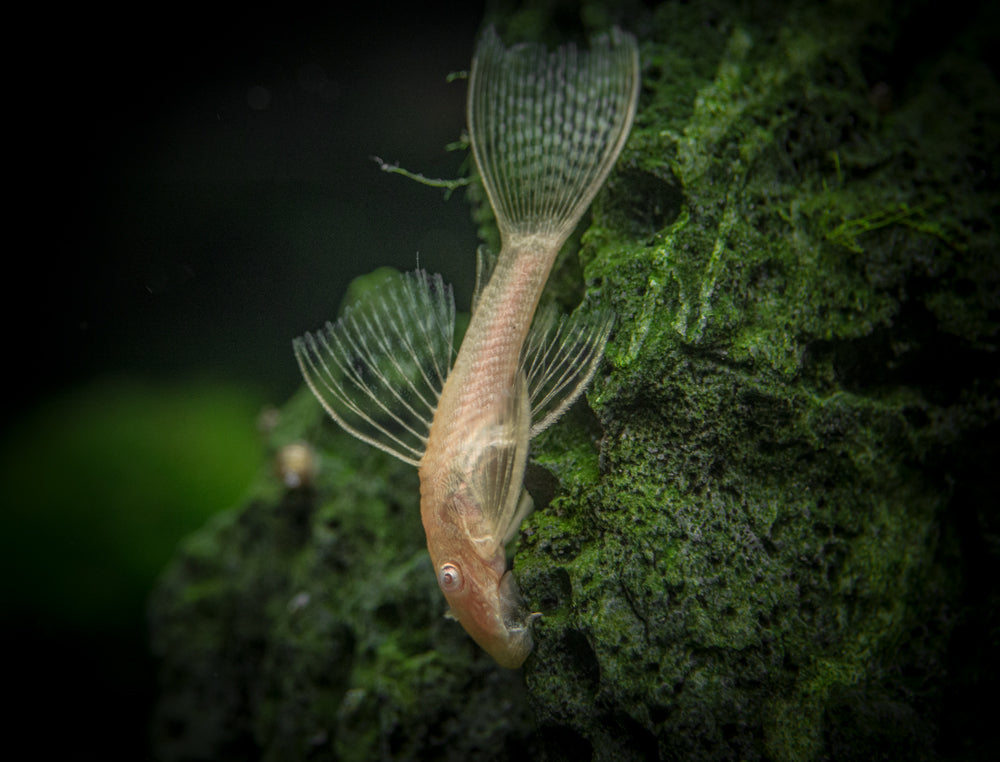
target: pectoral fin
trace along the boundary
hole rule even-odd
[[[470,467],[470,484],[473,494],[473,503],[479,507],[484,525],[492,541],[478,548],[484,558],[490,558],[516,531],[530,504],[524,505],[522,499],[522,487],[529,440],[529,405],[525,381],[522,375],[518,374],[517,380],[502,402],[502,408],[496,423],[484,426],[468,447],[478,454],[475,461]]]
[[[534,506],[533,500],[527,490],[522,491],[514,513],[510,519],[506,534],[502,537],[502,544],[505,545],[513,539],[517,532],[522,522],[532,510]]]
[[[557,321],[551,309],[537,316],[529,334],[522,357],[522,364],[530,398],[532,423],[530,433],[532,438],[556,421],[586,388],[597,369],[613,323],[613,316],[607,312],[591,313],[578,312]]]
[[[347,309],[341,318],[315,334],[308,333],[293,342],[294,351],[306,382],[332,418],[352,435],[413,465],[418,465],[424,451],[433,416],[453,359],[454,307],[451,289],[439,276],[417,270],[390,281],[365,300]]]

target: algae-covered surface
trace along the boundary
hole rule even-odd
[[[264,463],[253,497],[185,542],[151,602],[153,644],[162,664],[163,688],[155,731],[162,759],[703,759],[707,760],[986,759],[996,752],[983,700],[999,684],[997,593],[1000,518],[989,472],[999,461],[997,192],[1000,88],[985,52],[993,20],[985,9],[941,17],[931,7],[849,3],[794,11],[783,5],[714,2],[609,11],[584,5],[576,31],[617,21],[640,38],[644,84],[635,129],[576,249],[560,259],[547,299],[612,307],[619,318],[588,399],[534,443],[527,484],[539,508],[525,521],[512,561],[524,595],[543,616],[535,624],[536,649],[519,672],[499,669],[449,620],[424,548],[415,471],[337,430],[305,390],[282,409],[269,436],[272,456],[297,440],[312,445],[319,470],[304,486],[290,488]],[[496,20],[509,35],[542,36],[554,18],[536,9]]]

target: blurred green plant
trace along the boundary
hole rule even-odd
[[[204,523],[208,517],[238,502],[259,467],[261,447],[255,424],[262,400],[248,389],[211,381],[158,384],[107,378],[49,399],[12,422],[0,440],[0,481],[4,486],[3,508],[0,512],[0,557],[4,566],[6,615],[28,616],[57,627],[105,629],[141,621],[145,598],[156,575],[170,557],[178,540]]]

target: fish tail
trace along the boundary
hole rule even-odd
[[[476,50],[471,72],[467,115],[474,156],[503,240],[538,236],[561,241],[568,237],[606,178],[626,141],[635,113],[639,87],[638,53],[634,37],[616,28],[593,39],[588,52],[569,45],[550,52],[542,45],[520,44],[506,50],[493,28],[487,30]]]

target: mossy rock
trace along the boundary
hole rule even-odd
[[[997,595],[1000,517],[988,478],[997,458],[1000,290],[996,232],[1000,87],[982,59],[991,19],[965,16],[933,35],[921,32],[933,9],[858,3],[793,11],[791,5],[714,2],[625,9],[618,21],[640,36],[644,85],[635,129],[581,240],[557,265],[547,298],[569,304],[582,298],[615,309],[618,322],[587,400],[535,442],[527,482],[539,508],[525,521],[512,563],[526,598],[543,616],[535,625],[536,649],[518,673],[497,668],[444,613],[419,526],[417,474],[335,429],[305,391],[286,406],[270,438],[274,453],[295,440],[312,442],[320,466],[314,482],[286,489],[267,464],[247,505],[224,515],[186,542],[163,579],[152,604],[153,637],[165,680],[156,729],[162,759],[571,759],[796,760],[989,758],[984,696],[997,682]],[[504,20],[501,30],[541,28],[548,12],[535,9]],[[588,4],[580,17],[594,24],[616,19]]]

